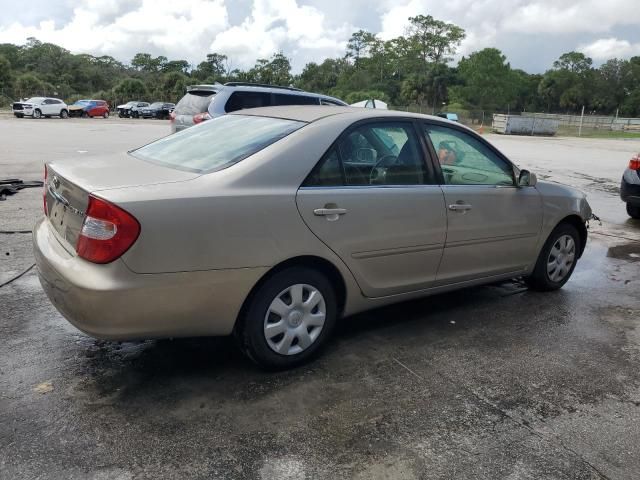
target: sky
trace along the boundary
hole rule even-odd
[[[459,49],[457,58],[488,46],[501,49],[513,67],[533,73],[545,72],[564,51],[579,50],[593,58],[596,65],[610,58],[627,58],[640,54],[640,7],[637,0],[293,0],[22,0],[0,0],[0,43],[22,44],[30,37],[57,44],[73,52],[112,56],[128,64],[137,51],[176,59],[186,59],[195,66],[204,59],[207,53],[215,52],[228,55],[231,68],[251,68],[257,58],[267,58],[280,50],[291,59],[294,73],[300,72],[305,64],[344,55],[347,39],[356,30],[365,29],[386,40],[404,34],[410,15],[427,14],[463,27],[467,35]]]

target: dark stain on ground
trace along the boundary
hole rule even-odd
[[[613,246],[608,249],[607,256],[613,258],[635,262],[640,261],[640,242],[632,242],[625,244],[621,245]]]

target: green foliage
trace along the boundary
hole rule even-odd
[[[123,80],[113,89],[115,96],[123,101],[134,99],[137,100],[144,100],[147,96],[147,90],[144,83],[140,79],[128,78]]]

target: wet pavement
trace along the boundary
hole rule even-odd
[[[640,142],[490,137],[511,158],[543,176],[583,188],[604,224],[592,223],[589,244],[570,281],[560,292],[531,293],[518,282],[475,288],[384,308],[344,320],[323,356],[307,366],[283,373],[262,373],[240,354],[229,339],[190,339],[121,343],[95,341],[70,326],[46,300],[33,269],[0,289],[0,469],[1,479],[186,479],[317,479],[638,479],[640,462],[640,222],[628,220],[615,189],[629,156],[640,149]],[[69,122],[0,120],[0,177],[41,178],[42,160],[127,149],[167,133],[166,123],[93,120]],[[40,191],[26,190],[0,204],[0,231],[29,230],[41,211]],[[0,232],[0,286],[33,265],[29,234]]]

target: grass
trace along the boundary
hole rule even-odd
[[[640,132],[624,131],[620,130],[611,131],[613,130],[591,129],[582,129],[581,138],[615,139],[640,139]],[[578,128],[572,128],[560,127],[557,132],[557,136],[563,136],[578,137]]]

